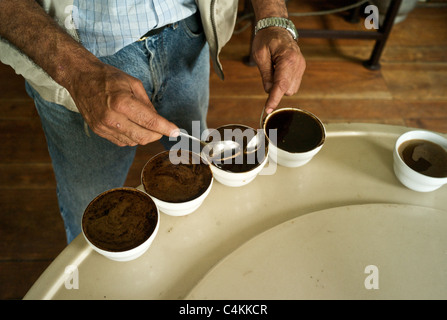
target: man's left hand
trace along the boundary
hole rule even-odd
[[[306,63],[304,58],[297,43],[286,29],[279,27],[270,27],[261,30],[257,33],[253,41],[252,50],[253,57],[260,71],[265,91],[269,94],[265,107],[266,113],[271,113],[278,105],[284,95],[289,96],[294,94],[298,91],[306,67]]]

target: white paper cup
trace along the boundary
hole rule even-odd
[[[159,211],[152,199],[145,193],[133,188],[117,188],[105,192],[99,195],[90,202],[84,213],[82,221],[82,233],[87,243],[97,252],[109,259],[117,261],[128,261],[136,259],[145,253],[151,245],[157,234],[160,222]],[[139,207],[143,210],[137,212]]]
[[[232,187],[239,187],[244,186],[248,184],[253,181],[262,170],[265,166],[268,160],[268,156],[266,156],[263,162],[255,168],[249,171],[243,172],[233,172],[222,170],[215,166],[211,166],[211,169],[216,180],[224,185]]]
[[[209,164],[203,160],[200,156],[192,152],[184,150],[165,151],[158,154],[149,160],[145,165],[141,174],[141,181],[145,191],[153,200],[162,213],[174,216],[182,216],[190,214],[197,210],[202,204],[210,192],[212,187],[214,178]],[[160,191],[154,184],[154,179],[160,179],[165,175],[166,183],[162,186],[160,184]],[[152,167],[154,161],[161,161],[165,167],[162,171],[158,171]],[[200,167],[201,177],[194,175],[190,165],[193,164]],[[187,180],[180,175],[185,172],[190,176]],[[203,182],[198,186],[193,186],[199,181]],[[187,195],[190,191],[195,193]]]
[[[259,149],[253,152],[249,155],[243,153],[247,143],[258,133],[254,128],[239,124],[231,124],[212,129],[210,136],[216,135],[219,141],[236,141],[243,147],[237,158],[229,158],[224,161],[225,165],[213,162],[210,165],[214,178],[220,183],[226,186],[235,187],[245,186],[251,182],[258,176],[265,166],[268,161],[269,144],[261,130],[259,137],[265,140],[258,145]],[[209,151],[206,147],[202,150],[203,158],[207,158]]]
[[[306,164],[320,151],[324,144],[326,135],[325,127],[319,118],[310,112],[301,109],[293,108],[283,108],[276,110],[268,115],[263,122],[263,128],[269,141],[269,153],[270,159],[279,164],[286,167],[299,167]],[[286,135],[283,133],[288,130],[290,132]]]
[[[430,192],[438,189],[447,183],[447,177],[433,177],[419,172],[409,166],[404,160],[401,153],[401,147],[404,147],[404,143],[414,140],[423,140],[431,142],[441,147],[445,150],[447,150],[447,139],[439,135],[432,132],[421,130],[416,130],[414,131],[410,131],[400,136],[396,142],[393,152],[394,164],[394,171],[397,178],[403,185],[412,190],[420,192]]]

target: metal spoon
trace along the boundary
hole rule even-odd
[[[258,132],[247,144],[243,152],[247,154],[255,152],[259,149],[260,145],[260,135]]]
[[[199,142],[204,148],[205,154],[209,157],[211,161],[216,160],[220,160],[220,161],[235,157],[241,152],[241,148],[240,144],[234,141],[225,140],[221,141],[205,142],[195,137],[180,131],[180,135],[187,137],[191,139]]]
[[[261,135],[263,134],[257,133],[247,144],[243,152],[247,154],[255,152],[259,149],[262,139],[260,138],[265,136]],[[265,112],[265,108],[263,108],[261,113],[260,120],[260,127],[263,128],[263,120]]]

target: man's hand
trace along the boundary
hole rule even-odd
[[[299,89],[304,71],[306,67],[306,63],[304,58],[297,43],[286,29],[279,27],[270,27],[261,30],[257,33],[253,41],[252,50],[253,57],[260,71],[265,91],[269,94],[265,107],[267,114],[273,111],[278,105],[284,95],[289,96],[295,94]]]
[[[72,83],[70,92],[80,112],[91,129],[98,135],[120,146],[130,146],[143,145],[160,139],[162,135],[171,136],[176,134],[178,127],[159,115],[156,111],[148,97],[141,81],[109,65],[100,65],[97,71],[85,75],[79,80]]]
[[[298,91],[306,65],[305,60],[296,41],[293,38],[289,31],[280,27],[268,27],[259,31],[254,38],[252,46],[252,51],[253,57],[259,68],[264,86],[265,91],[269,94],[265,107],[266,113],[269,113],[276,109],[281,100],[284,95],[289,96],[294,94]],[[288,14],[286,4],[284,0],[251,0],[255,15],[257,21],[269,17],[277,17],[288,18]]]
[[[0,0],[0,36],[8,40],[29,57],[52,77],[58,83],[69,91],[80,112],[92,130],[97,134],[120,146],[134,146],[138,144],[145,144],[158,139],[163,135],[176,136],[178,129],[175,125],[157,114],[146,93],[140,81],[117,69],[103,63],[73,39],[33,0]]]

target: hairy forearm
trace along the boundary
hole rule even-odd
[[[0,0],[0,36],[7,40],[28,56],[57,82],[69,91],[79,111],[90,128],[98,135],[120,146],[134,146],[138,144],[143,145],[158,139],[163,135],[169,136],[178,130],[177,126],[158,115],[149,98],[141,81],[109,65],[103,63],[68,34],[32,0]]]
[[[258,20],[269,17],[281,17],[288,18],[288,13],[286,5],[284,0],[251,0],[255,15],[257,21]]]
[[[71,37],[33,0],[0,0],[0,36],[7,40],[25,54],[44,70],[57,82],[66,88],[70,91],[74,81],[79,74],[83,72],[87,72],[95,66],[99,66],[99,60]]]

